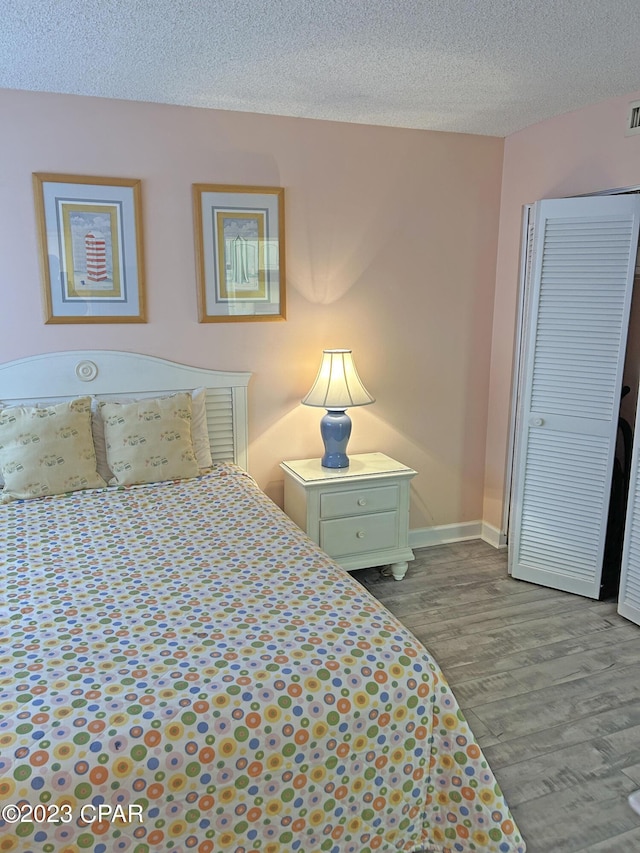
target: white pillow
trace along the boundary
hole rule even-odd
[[[206,388],[197,388],[191,392],[192,406],[191,438],[200,474],[212,469],[213,464],[211,454],[206,412]],[[104,424],[100,411],[100,406],[95,399],[92,411],[92,426],[98,472],[107,482],[113,478],[113,473],[108,466],[105,439]],[[140,398],[125,397],[119,398],[114,402],[125,403],[138,402]]]
[[[192,441],[197,460],[201,473],[210,470],[213,466],[207,420],[206,409],[206,390],[203,386],[192,391]]]

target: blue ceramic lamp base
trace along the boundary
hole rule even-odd
[[[321,420],[320,429],[322,438],[324,443],[325,451],[321,461],[323,467],[334,469],[346,468],[350,465],[346,450],[351,432],[352,424],[351,420],[344,410],[328,410]]]

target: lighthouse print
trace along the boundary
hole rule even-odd
[[[106,242],[102,233],[96,230],[87,233],[85,237],[85,246],[87,281],[90,283],[95,283],[107,281]]]
[[[66,300],[81,299],[121,300],[123,296],[122,257],[119,234],[120,218],[117,206],[108,204],[93,204],[65,203],[62,209],[64,225],[64,247]]]

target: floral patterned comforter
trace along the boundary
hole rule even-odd
[[[205,477],[158,485],[82,492],[1,506],[0,681],[0,850],[40,853],[182,851],[205,853],[368,853],[372,851],[524,851],[525,847],[497,785],[435,661],[403,626],[287,519],[239,468],[222,464]]]

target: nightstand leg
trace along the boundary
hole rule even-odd
[[[398,562],[391,565],[391,572],[394,579],[398,581],[403,579],[406,574],[408,567],[408,562]]]

